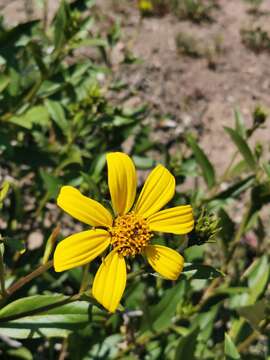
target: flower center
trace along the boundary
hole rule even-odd
[[[152,236],[148,226],[145,220],[140,217],[133,212],[131,212],[125,215],[119,216],[115,219],[113,227],[110,228],[110,232],[112,236],[112,240],[111,241],[112,245],[118,252],[124,256],[134,256],[142,252],[145,246],[147,246]]]

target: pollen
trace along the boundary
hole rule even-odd
[[[116,249],[121,255],[126,256],[130,256],[134,257],[136,254],[140,254],[143,250],[145,246],[147,246],[152,236],[152,235],[146,221],[133,212],[127,213],[129,214],[118,216],[115,220],[113,226],[109,229],[112,237],[111,243],[114,249]]]

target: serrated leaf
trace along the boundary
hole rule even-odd
[[[224,127],[225,131],[227,132],[231,139],[234,143],[243,157],[250,168],[251,170],[255,170],[257,166],[255,158],[249,146],[246,141],[239,133],[232,129],[228,127]]]
[[[192,150],[196,160],[202,171],[202,174],[205,181],[209,189],[210,189],[215,185],[216,181],[215,171],[213,166],[209,160],[205,153],[199,146],[193,136],[189,135],[188,137],[187,135],[187,141]]]

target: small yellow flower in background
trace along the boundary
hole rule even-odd
[[[95,228],[69,236],[58,244],[54,254],[54,265],[55,271],[59,272],[89,263],[104,252],[107,248],[111,250],[102,262],[95,276],[92,289],[92,296],[110,312],[114,312],[118,306],[125,288],[127,274],[125,257],[133,257],[138,254],[144,255],[153,269],[166,279],[173,280],[177,279],[183,268],[184,259],[179,253],[165,246],[157,245],[151,245],[152,232],[156,231],[177,234],[185,234],[191,231],[194,225],[192,210],[190,205],[179,206],[159,211],[171,200],[175,192],[175,179],[169,171],[161,165],[156,166],[149,175],[135,204],[137,181],[134,163],[128,155],[118,152],[107,154],[108,178],[109,187],[115,219],[103,205],[83,195],[76,189],[70,186],[63,186],[57,200],[58,206],[75,218]]]

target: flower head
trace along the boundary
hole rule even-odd
[[[171,173],[162,165],[158,165],[149,175],[136,202],[135,203],[137,181],[135,167],[130,157],[124,153],[116,152],[107,154],[108,180],[114,216],[103,205],[83,195],[76,189],[70,186],[62,187],[57,200],[57,205],[70,215],[94,228],[70,236],[59,243],[54,253],[54,267],[57,272],[87,264],[109,249],[109,253],[103,260],[95,276],[92,289],[92,294],[98,302],[111,312],[115,311],[119,304],[126,285],[126,257],[134,257],[139,254],[144,255],[153,269],[166,279],[176,280],[183,269],[184,258],[177,252],[165,246],[150,244],[153,236],[153,231],[157,231],[178,234],[185,234],[191,231],[194,225],[192,210],[190,205],[179,206],[159,211],[173,198],[175,190],[175,180]]]

